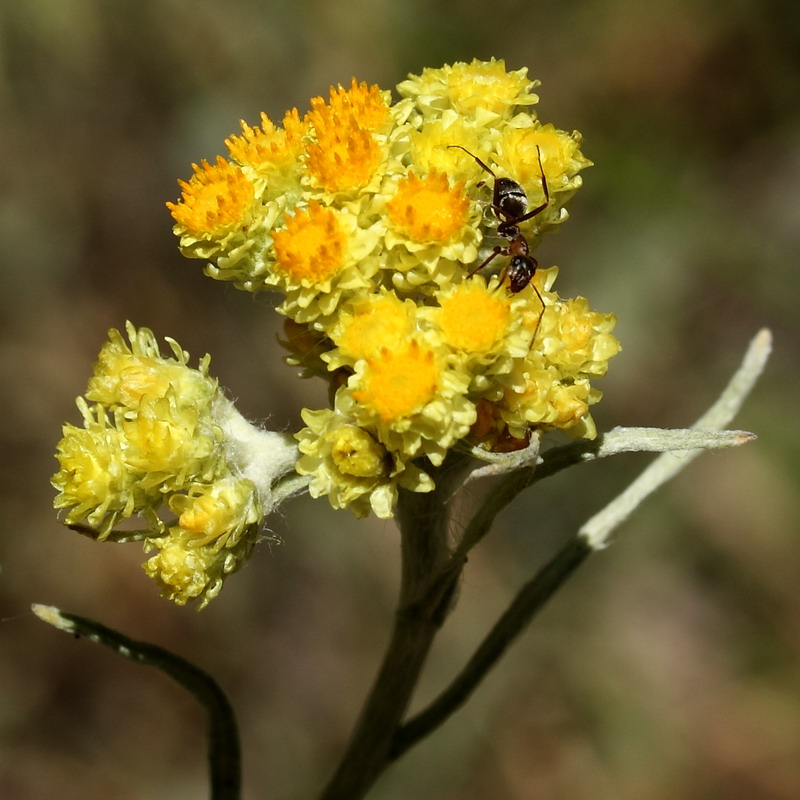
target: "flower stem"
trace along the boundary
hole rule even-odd
[[[449,506],[447,499],[455,470],[442,468],[436,481],[436,490],[427,494],[401,493],[398,509],[401,536],[402,572],[399,602],[390,641],[381,666],[350,741],[339,766],[321,795],[321,800],[357,800],[365,795],[390,762],[390,746],[406,712],[434,638],[447,615],[463,564],[453,564],[448,543]]]

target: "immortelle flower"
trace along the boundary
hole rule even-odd
[[[80,406],[84,427],[67,426],[58,454],[62,467],[54,479],[67,523],[109,539],[132,538],[116,526],[134,515],[148,523],[137,535],[155,552],[145,567],[174,601],[208,601],[263,536],[265,518],[281,498],[300,487],[357,516],[393,517],[400,490],[423,494],[436,488],[437,471],[454,451],[491,461],[492,453],[521,449],[546,430],[589,439],[596,434],[590,410],[602,395],[594,385],[618,350],[613,315],[592,311],[584,298],[562,299],[554,289],[557,267],[539,267],[532,254],[541,237],[567,220],[566,204],[581,185],[580,172],[591,163],[580,152],[581,137],[542,123],[533,110],[539,99],[525,69],[508,71],[501,60],[477,61],[425,70],[398,85],[399,96],[355,80],[310,101],[310,112],[288,111],[279,127],[265,115],[226,139],[228,158],[200,162],[189,181],[180,181],[181,199],[168,204],[183,255],[204,261],[206,274],[249,292],[278,294],[277,311],[284,316],[288,363],[329,382],[330,407],[302,410],[294,445],[286,435],[258,430],[242,420],[208,374],[208,358],[194,370],[171,339],[172,358],[161,357],[151,332],[128,327],[130,346],[113,331]]]
[[[399,96],[357,80],[312,99],[305,115],[292,108],[279,126],[265,115],[224,140],[229,157],[196,163],[176,202],[167,203],[183,255],[204,261],[206,274],[243,290],[276,294],[267,305],[283,315],[286,361],[304,377],[318,377],[327,382],[327,404],[300,410],[297,431],[267,431],[244,420],[209,373],[209,355],[192,368],[188,355],[170,338],[165,356],[149,329],[111,330],[79,406],[82,425],[67,424],[57,450],[56,503],[68,527],[101,541],[142,541],[148,556],[142,567],[171,601],[205,606],[269,534],[268,517],[285,499],[304,491],[356,516],[397,517],[400,567],[398,601],[384,657],[348,745],[321,796],[363,798],[385,769],[456,713],[541,608],[591,554],[607,547],[615,531],[639,503],[705,449],[736,446],[756,438],[745,431],[724,431],[763,370],[772,344],[768,330],[760,332],[722,396],[689,430],[616,428],[597,437],[591,411],[602,395],[595,384],[619,349],[613,314],[594,312],[585,298],[561,298],[555,288],[559,267],[539,264],[533,254],[542,238],[568,220],[566,206],[582,183],[581,135],[538,120],[536,82],[494,59],[427,69],[398,85]],[[471,551],[486,538],[497,516],[519,493],[574,464],[636,450],[662,453],[630,486],[541,561],[448,685],[427,704],[408,712],[437,633],[453,609]],[[164,649],[123,636],[99,623],[37,604],[35,614],[64,630],[89,637],[140,663],[158,667],[196,696],[208,713],[211,794],[239,795],[241,754],[232,707],[208,674]]]

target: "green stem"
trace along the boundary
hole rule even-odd
[[[348,746],[336,771],[321,795],[321,800],[357,800],[363,798],[389,763],[390,746],[406,712],[434,638],[448,613],[461,570],[452,566],[448,541],[449,506],[447,500],[453,476],[457,470],[441,470],[436,479],[436,490],[428,494],[402,492],[398,506],[398,519],[401,534],[402,572],[399,603],[389,644],[382,663]]]

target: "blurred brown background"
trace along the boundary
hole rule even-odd
[[[338,757],[382,650],[397,588],[397,538],[392,524],[356,520],[307,499],[292,501],[272,524],[286,545],[260,551],[201,615],[161,600],[141,569],[137,546],[96,545],[60,527],[51,508],[53,453],[63,420],[79,421],[75,405],[108,328],[129,320],[175,338],[197,358],[210,351],[213,370],[247,415],[296,429],[299,407],[322,404],[322,387],[296,380],[274,342],[280,323],[266,298],[256,299],[201,276],[201,264],[179,257],[164,202],[177,196],[176,178],[190,176],[190,163],[224,152],[223,139],[265,109],[274,119],[353,76],[388,88],[425,66],[496,56],[542,80],[540,118],[584,133],[586,154],[596,162],[571,207],[572,219],[538,251],[543,264],[559,263],[561,295],[587,295],[596,309],[617,311],[624,352],[612,362],[598,425],[687,425],[712,402],[758,327],[768,325],[777,337],[774,360],[736,425],[757,432],[760,440],[736,452],[706,455],[632,517],[616,544],[579,571],[462,712],[382,778],[375,798],[614,800],[800,798],[800,582],[798,387],[800,198],[800,6],[795,0],[546,2],[250,0],[0,0],[0,335],[2,447],[0,559],[0,796],[9,800],[179,799],[205,797],[204,720],[196,705],[163,676],[47,628],[29,615],[30,602],[51,603],[176,650],[215,674],[240,712],[247,798],[311,799]],[[417,704],[450,677],[543,555],[625,486],[648,460],[632,456],[572,471],[520,499],[470,561],[458,609],[442,636]]]

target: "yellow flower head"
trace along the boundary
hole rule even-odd
[[[180,251],[189,258],[214,259],[206,268],[206,273],[217,279],[234,281],[239,287],[252,291],[263,287],[263,276],[268,268],[269,231],[285,204],[286,199],[262,201],[263,181],[251,170],[248,178],[247,170],[218,156],[215,166],[203,161],[200,166],[193,165],[195,173],[189,182],[179,181],[182,190],[182,200],[177,203],[166,203],[176,221],[173,230],[180,239]],[[260,182],[260,188],[253,181]]]
[[[60,463],[60,469],[51,482],[60,491],[53,504],[57,509],[69,509],[65,519],[66,524],[76,524],[86,519],[90,525],[98,530],[100,538],[105,538],[119,518],[130,518],[136,508],[142,506],[146,499],[145,493],[137,489],[135,479],[123,460],[123,441],[119,431],[109,421],[104,409],[98,405],[92,409],[79,397],[78,406],[84,418],[84,429],[68,424],[63,427],[63,437],[58,446],[56,457]]]
[[[326,316],[335,312],[343,298],[358,290],[365,291],[372,287],[371,279],[379,268],[378,259],[369,256],[378,244],[378,235],[374,230],[361,228],[356,217],[345,211],[334,210],[313,201],[307,209],[298,210],[285,218],[285,226],[274,234],[275,265],[266,283],[285,292],[286,298],[279,310],[298,322],[311,322],[320,316]]]
[[[504,61],[491,59],[488,63],[475,60],[468,64],[460,62],[437,69],[426,68],[420,76],[412,76],[397,87],[402,97],[412,97],[423,112],[429,115],[451,109],[460,115],[486,123],[509,117],[516,107],[535,105],[539,97],[530,90],[537,84],[527,79],[527,68],[507,73]]]
[[[480,208],[471,202],[465,192],[463,181],[452,184],[445,174],[433,173],[421,178],[412,171],[407,177],[385,187],[384,243],[387,249],[385,270],[395,288],[404,294],[410,294],[418,290],[430,292],[455,280],[464,264],[473,261],[478,254]]]
[[[420,311],[420,316],[434,328],[438,336],[451,353],[450,360],[465,369],[470,379],[470,396],[497,393],[496,375],[512,370],[515,360],[525,356],[530,349],[535,327],[531,330],[526,323],[529,315],[540,316],[542,307],[537,297],[527,292],[511,295],[500,288],[497,277],[488,282],[479,275],[469,280],[443,289],[438,296],[439,306],[428,306]],[[481,325],[475,325],[475,319],[481,319]]]
[[[313,186],[329,194],[345,193],[365,188],[375,176],[384,156],[383,147],[372,134],[352,122],[344,126],[337,125],[333,120],[329,126],[316,128],[316,141],[307,148],[307,165],[309,178]]]
[[[253,482],[244,478],[229,475],[210,484],[196,484],[190,487],[186,493],[171,496],[169,506],[178,519],[178,525],[182,530],[194,535],[192,546],[212,545],[217,550],[238,540],[246,528],[260,522],[260,514],[257,489]]]
[[[242,135],[232,135],[225,141],[231,158],[242,166],[250,166],[257,170],[296,156],[301,151],[304,126],[300,123],[296,110],[285,115],[290,125],[289,130],[276,127],[265,112],[260,113],[261,127],[253,127],[241,120]]]
[[[304,138],[308,130],[308,123],[300,118],[297,110],[293,109],[285,115],[282,128],[277,127],[262,111],[260,127],[252,127],[241,120],[242,135],[233,135],[225,140],[231,159],[240,165],[242,170],[255,185],[259,194],[274,197],[293,192],[298,183],[301,167],[300,157],[304,150]]]
[[[347,239],[335,213],[314,203],[306,210],[297,212],[292,216],[287,217],[286,227],[274,235],[276,258],[275,272],[286,274],[288,284],[317,285],[330,285],[331,280],[343,269]]]
[[[553,195],[580,187],[581,183],[578,173],[592,163],[580,153],[581,136],[578,132],[569,133],[557,129],[551,124],[543,125],[535,123],[529,126],[512,128],[497,142],[498,162],[523,185],[537,184],[541,186],[537,154],[540,155],[550,191]]]
[[[407,457],[427,456],[433,464],[440,464],[449,448],[459,439],[464,437],[475,420],[475,408],[467,393],[469,374],[458,364],[448,363],[446,348],[432,336],[429,343],[417,336],[396,351],[383,348],[376,355],[357,361],[353,375],[346,386],[337,392],[338,403],[342,411],[363,426],[375,430],[379,440],[391,450],[402,453]]]
[[[383,132],[389,119],[390,94],[381,90],[377,85],[368,86],[366,82],[358,83],[354,77],[348,90],[340,85],[330,89],[328,105],[320,96],[311,100],[312,109],[307,118],[315,127],[325,127],[336,122],[353,122],[361,129],[371,132]]]
[[[596,431],[588,408],[601,399],[601,393],[590,385],[590,379],[605,372],[608,359],[620,351],[619,342],[609,333],[615,322],[614,315],[593,313],[583,297],[576,300],[559,301],[547,304],[536,335],[541,345],[515,364],[511,372],[500,377],[499,382],[503,387],[502,399],[497,403],[499,429],[509,429],[513,436],[522,437],[530,426],[561,429],[574,436],[593,438]]]
[[[145,572],[158,583],[163,596],[182,606],[193,600],[200,600],[199,611],[218,595],[227,576],[239,568],[250,555],[258,538],[257,528],[250,528],[234,549],[217,550],[212,544],[197,545],[191,532],[175,526],[169,530],[167,535],[148,539],[144,548],[149,552],[155,549],[157,554],[150,557],[143,565]]]
[[[151,331],[145,328],[136,329],[128,322],[127,329],[129,344],[119,331],[112,329],[109,333],[109,340],[102,348],[86,393],[87,399],[110,407],[121,406],[136,410],[144,397],[163,398],[171,387],[177,395],[183,398],[192,397],[196,401],[211,402],[217,389],[217,382],[208,377],[209,357],[202,359],[197,370],[187,369],[188,355],[171,339],[166,339],[173,355],[167,358],[162,357],[157,341]]]
[[[438,386],[439,370],[433,351],[421,345],[418,340],[413,340],[406,348],[395,352],[384,347],[373,357],[366,359],[366,367],[359,388],[353,394],[356,401],[369,408],[384,422],[394,422],[418,411],[435,397]]]
[[[470,202],[464,194],[463,181],[452,187],[446,175],[434,173],[421,179],[412,173],[407,178],[399,182],[396,193],[387,204],[388,218],[395,229],[413,243],[422,244],[448,244],[463,233],[469,216]]]
[[[305,118],[313,130],[312,139],[306,148],[308,176],[312,186],[328,194],[349,193],[366,188],[376,175],[386,156],[385,137],[379,135],[390,116],[386,94],[374,86],[369,89],[365,83],[357,84],[354,78],[350,90],[331,88],[329,104],[320,97],[311,100],[312,110]]]
[[[546,208],[529,221],[526,235],[530,246],[535,247],[544,232],[564,222],[568,217],[565,205],[582,185],[582,179],[578,172],[592,164],[580,151],[581,136],[576,131],[570,134],[556,129],[553,125],[543,125],[530,119],[525,125],[510,127],[496,143],[496,155],[492,157],[500,174],[511,177],[522,185],[527,192],[530,207],[536,207],[545,201],[543,177],[547,184],[549,198]]]
[[[545,429],[554,428],[585,438],[592,438],[596,435],[594,425],[589,412],[589,406],[599,400],[600,394],[591,389],[588,379],[584,378],[572,381],[563,381],[555,368],[539,361],[538,365],[531,362],[519,376],[523,381],[522,390],[507,390],[502,399],[497,405],[500,417],[512,436],[522,438],[527,430],[534,425]]]
[[[613,314],[603,314],[590,310],[587,299],[580,297],[564,301],[554,308],[555,314],[551,316],[551,333],[543,339],[543,351],[550,362],[557,366],[565,375],[582,373],[586,375],[603,376],[607,370],[608,360],[619,352],[621,348],[619,342],[611,333],[616,321]]]
[[[326,497],[334,508],[349,508],[358,517],[365,516],[371,511],[381,518],[391,518],[397,498],[398,486],[419,492],[432,491],[433,483],[428,475],[416,466],[406,463],[401,452],[393,452],[380,442],[375,431],[358,425],[338,409],[306,410],[301,413],[306,426],[297,435],[301,456],[296,467],[299,474],[313,476],[309,489],[313,497]]]
[[[503,341],[515,318],[512,314],[512,299],[506,294],[489,290],[484,281],[478,280],[466,281],[447,292],[443,292],[440,298],[440,308],[436,319],[445,340],[453,349],[472,354],[485,354],[496,350]],[[474,319],[481,319],[483,324],[479,327],[474,324]]]
[[[122,417],[118,425],[126,443],[125,461],[132,471],[141,475],[140,482],[143,487],[159,486],[162,490],[183,487],[189,479],[211,479],[220,468],[214,457],[219,432],[212,423],[208,408],[201,408],[178,399],[173,391],[163,398],[144,397],[134,416]]]
[[[337,322],[329,332],[331,339],[338,347],[324,354],[324,359],[329,365],[331,371],[345,365],[352,367],[360,359],[379,358],[382,350],[397,351],[406,345],[417,328],[417,305],[410,299],[400,300],[394,292],[385,290],[373,295],[359,295],[341,307]]]
[[[182,191],[182,199],[177,203],[166,203],[176,223],[176,232],[188,240],[201,240],[218,243],[249,222],[255,196],[253,184],[247,178],[241,168],[219,156],[213,165],[205,161],[193,165],[194,174],[189,181],[178,181]]]
[[[440,118],[423,123],[419,129],[408,132],[409,160],[419,168],[421,174],[439,173],[447,175],[455,181],[474,178],[474,182],[486,177],[472,158],[464,155],[462,151],[451,146],[457,144],[474,153],[482,147],[481,131],[453,112],[449,112]]]

